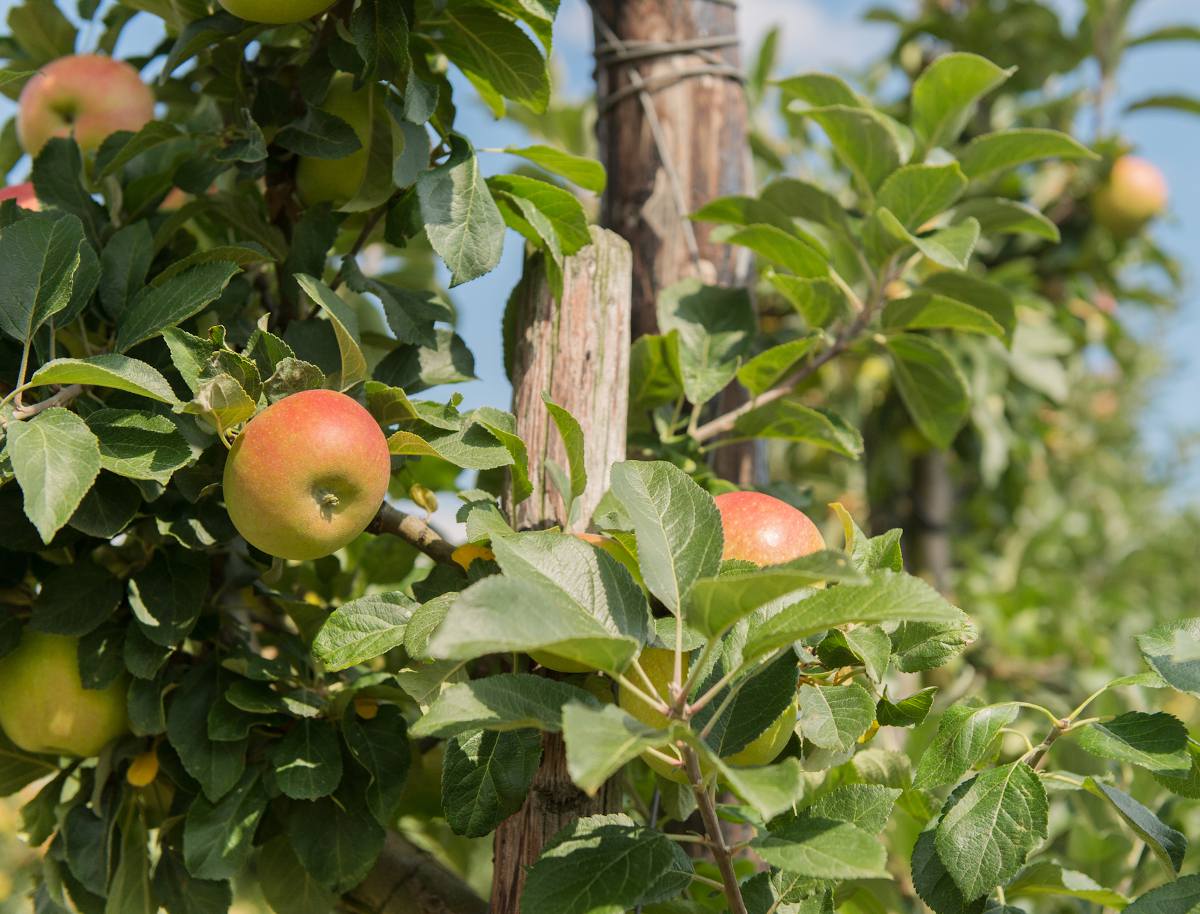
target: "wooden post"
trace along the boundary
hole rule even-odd
[[[544,472],[547,458],[567,469],[566,451],[542,401],[543,392],[574,415],[584,430],[588,484],[580,500],[581,530],[609,484],[611,466],[625,457],[629,350],[631,252],[628,244],[614,233],[592,227],[592,245],[565,260],[562,299],[556,302],[547,282],[541,253],[530,256],[511,304],[514,330],[511,366],[517,431],[527,447],[534,494],[514,509],[518,528],[528,529],[567,524],[562,502]],[[494,840],[494,872],[490,914],[519,914],[525,871],[540,855],[545,842],[566,825],[583,816],[614,810],[618,791],[607,786],[590,798],[572,784],[566,769],[564,744],[557,734],[545,734],[541,764],[523,808],[499,825]]]
[[[599,156],[608,170],[608,183],[602,203],[601,223],[626,237],[633,250],[633,337],[657,332],[656,302],[659,291],[680,279],[696,276],[709,283],[746,285],[751,261],[747,252],[712,241],[710,225],[690,222],[689,214],[718,196],[748,193],[753,183],[749,151],[747,106],[740,75],[736,6],[714,0],[592,0],[596,41]],[[761,477],[762,449],[750,443],[721,447],[714,452],[714,467],[720,475],[746,485]],[[718,408],[723,413],[744,401],[741,389],[733,385],[722,396]]]

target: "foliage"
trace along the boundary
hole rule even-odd
[[[129,731],[93,760],[39,757],[0,741],[0,786],[7,795],[32,785],[21,827],[45,852],[31,884],[38,910],[104,913],[227,911],[235,882],[254,883],[277,914],[328,911],[366,877],[401,824],[466,876],[477,845],[526,800],[549,734],[562,734],[569,774],[589,794],[616,777],[621,807],[568,824],[529,870],[521,908],[529,913],[916,910],[919,900],[939,914],[1078,902],[1187,911],[1195,895],[1186,867],[1200,755],[1179,710],[1196,697],[1196,618],[1134,618],[1082,684],[1065,675],[1052,696],[1029,676],[997,676],[970,697],[950,674],[982,627],[904,565],[900,532],[886,523],[918,458],[948,450],[965,493],[959,600],[985,623],[1013,623],[1040,601],[1082,605],[1077,573],[1011,555],[1043,544],[1074,560],[1087,545],[1015,519],[1057,485],[1121,487],[1122,475],[1099,456],[1074,480],[1066,458],[1112,436],[1136,457],[1128,431],[1090,424],[1082,413],[1105,388],[1084,371],[1084,349],[1099,342],[1131,373],[1142,353],[1099,302],[1138,298],[1124,265],[1174,266],[1145,236],[1118,240],[1091,223],[1087,201],[1120,141],[1070,136],[1084,90],[1047,98],[1042,81],[1097,57],[1104,86],[1116,70],[1125,4],[1094,2],[1076,36],[1030,0],[904,21],[894,63],[913,77],[901,98],[813,72],[774,81],[788,142],[758,135],[753,146],[767,176],[758,194],[710,201],[694,217],[758,258],[760,295],[689,280],[660,292],[659,335],[637,339],[631,352],[630,441],[648,459],[619,463],[591,528],[613,540],[622,558],[560,530],[512,531],[504,509],[531,493],[527,450],[511,413],[466,409],[444,387],[473,377],[473,362],[430,269],[439,258],[457,286],[495,267],[505,225],[545,253],[552,279],[590,239],[582,194],[603,188],[603,169],[571,151],[540,145],[511,150],[530,167],[485,179],[474,144],[454,126],[464,83],[492,110],[560,113],[568,135],[583,121],[550,100],[551,2],[341,3],[314,21],[268,29],[196,3],[80,4],[110,50],[136,9],[162,16],[169,36],[156,51],[165,116],[84,156],[70,138],[51,141],[31,165],[42,213],[0,206],[3,451],[0,455],[0,661],[26,628],[80,638],[79,675],[94,689],[128,676]],[[255,413],[289,394],[319,386],[344,390],[364,403],[389,437],[394,493],[433,506],[432,491],[458,491],[476,562],[432,561],[401,537],[366,533],[339,554],[303,564],[275,562],[236,537],[218,484],[228,448]],[[840,505],[841,547],[761,570],[726,562],[709,452],[747,438],[771,443],[779,476],[866,483],[874,536]],[[51,2],[29,0],[13,12],[4,49],[14,93],[26,73],[77,48],[76,29]],[[338,161],[366,150],[361,182],[341,205],[304,205],[295,186],[300,160]],[[732,760],[793,702],[797,719],[784,753],[767,766],[739,767]],[[570,455],[562,491],[583,492],[586,432],[561,406],[546,403]],[[335,77],[369,93],[364,134],[322,104]],[[1093,640],[1045,651],[1045,632],[1016,632],[1017,657],[1087,651]],[[654,647],[675,661],[664,697],[643,665]],[[996,18],[1028,15],[1037,39],[1007,44]],[[719,415],[711,402],[732,382],[754,395],[745,407]],[[1140,553],[1111,575],[1175,575]],[[613,689],[641,697],[663,726],[627,714]],[[763,862],[755,874],[730,852],[720,818],[741,827],[735,852]],[[551,676],[530,652],[588,669]],[[750,92],[767,98],[766,55]],[[967,657],[980,666],[998,650],[988,641]],[[1009,577],[993,581],[998,539]],[[128,775],[156,757],[157,777]]]

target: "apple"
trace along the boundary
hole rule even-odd
[[[721,516],[724,538],[723,558],[747,561],[761,566],[785,563],[825,548],[825,543],[819,529],[803,512],[772,496],[756,492],[738,491],[717,495],[715,502]]]
[[[1093,213],[1096,221],[1118,237],[1127,237],[1136,233],[1151,219],[1164,211],[1168,201],[1168,188],[1162,172],[1152,163],[1140,157],[1125,155],[1115,161],[1107,179],[1094,194],[1093,201]]]
[[[0,201],[11,199],[20,207],[39,212],[40,206],[32,182],[25,182],[0,189]]]
[[[221,7],[233,15],[252,22],[276,25],[300,22],[322,13],[332,5],[333,0],[220,0]]]
[[[321,109],[346,121],[353,129],[361,144],[360,148],[347,156],[335,159],[325,159],[303,156],[299,158],[296,173],[296,187],[303,202],[308,205],[329,202],[336,206],[347,203],[355,196],[363,182],[366,172],[371,131],[373,86],[366,86],[358,90],[353,88],[353,77],[348,74],[340,74],[332,80]]]
[[[273,556],[294,560],[310,560],[336,552],[364,531],[383,503],[390,477],[390,455],[385,435],[369,412],[352,398],[331,390],[307,390],[284,398],[252,418],[233,444],[225,466],[223,483],[226,505],[234,526],[249,543]]]
[[[150,786],[156,779],[159,769],[159,763],[156,751],[151,749],[133,758],[126,773],[126,781],[131,787],[144,788]]]
[[[93,53],[59,58],[46,65],[26,82],[18,100],[17,131],[21,147],[34,157],[50,138],[74,136],[82,151],[93,151],[112,133],[123,130],[136,132],[153,118],[155,100],[152,92],[143,82],[137,70],[125,62]]]
[[[105,688],[96,690],[83,688],[78,665],[78,638],[41,633],[25,629],[16,648],[0,660],[0,727],[13,743],[26,752],[81,757],[95,757],[114,739],[128,731],[126,704],[127,677],[121,675]]]
[[[798,706],[794,700],[767,729],[741,750],[726,758],[726,762],[737,767],[761,766],[770,763],[783,751],[794,729]],[[669,686],[674,676],[674,652],[668,649],[647,647],[643,650],[639,658],[639,663],[655,687],[655,692],[665,701],[670,702]],[[621,688],[618,694],[618,705],[636,719],[648,726],[661,729],[667,727],[668,717],[637,695]],[[688,778],[683,766],[674,766],[649,753],[643,753],[642,758],[652,770],[664,777],[678,783],[688,783]],[[635,671],[626,675],[638,685],[645,686]],[[667,747],[661,751],[669,755],[679,755],[676,747]],[[690,658],[685,654],[683,671],[686,676]],[[702,770],[707,776],[709,767],[702,764]]]

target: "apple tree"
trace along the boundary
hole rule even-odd
[[[967,378],[1009,366],[1028,327],[1067,321],[1058,299],[1025,288],[1029,263],[1076,284],[1103,269],[1069,249],[1038,185],[1048,168],[1065,177],[1064,198],[1091,199],[1115,150],[1049,125],[994,116],[998,97],[1030,102],[1038,87],[991,48],[940,46],[917,62],[900,100],[814,72],[778,81],[797,139],[821,131],[819,178],[794,176],[785,152],[758,193],[712,200],[693,216],[759,263],[760,313],[748,289],[691,279],[656,290],[656,332],[628,344],[630,264],[623,241],[590,225],[579,193],[604,189],[603,168],[547,144],[511,150],[531,168],[485,179],[472,139],[456,128],[457,105],[547,110],[554,2],[343,2],[301,10],[278,2],[81,4],[70,19],[49,0],[28,0],[11,13],[4,87],[22,102],[4,137],[30,144],[32,193],[0,204],[0,397],[0,788],[25,792],[21,829],[44,852],[23,885],[43,912],[209,914],[259,898],[276,913],[485,911],[541,914],[918,910],[1011,912],[1071,898],[1137,911],[1191,911],[1200,894],[1178,808],[1197,796],[1197,751],[1185,723],[1143,696],[1196,696],[1197,619],[1172,619],[1128,637],[1140,663],[1049,701],[1020,678],[968,698],[937,675],[981,635],[969,615],[906,566],[900,528],[864,532],[853,511],[835,502],[830,525],[790,487],[743,493],[708,469],[712,451],[744,441],[773,443],[787,463],[845,479],[890,403],[925,452],[960,447],[989,392]],[[504,320],[515,410],[465,409],[452,386],[473,376],[473,361],[431,267],[440,260],[457,286],[496,267],[506,226],[532,250]],[[82,135],[96,85],[44,102],[47,66],[85,74],[78,21],[106,57],[138,11],[162,18],[166,39],[134,68],[153,80],[156,116]],[[1070,815],[1094,817],[1128,862],[1115,877],[1062,865]],[[467,543],[452,545],[427,520],[439,499],[457,498]],[[1147,214],[1097,230],[1096,245],[1138,246]],[[864,396],[880,364],[888,375],[886,397]],[[538,839],[511,853],[513,822]],[[734,383],[747,395],[734,407],[721,393]]]

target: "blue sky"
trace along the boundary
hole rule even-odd
[[[781,71],[786,73],[817,69],[851,71],[887,47],[894,33],[888,27],[860,21],[862,13],[880,0],[745,0],[740,4],[741,28],[745,46],[753,49],[768,26],[779,22],[783,30]],[[1185,265],[1200,262],[1200,182],[1195,178],[1195,150],[1200,148],[1200,118],[1148,112],[1128,116],[1121,124],[1140,154],[1153,160],[1163,169],[1172,190],[1172,214],[1157,227],[1162,239]],[[522,250],[521,240],[510,232],[499,269],[453,292],[461,317],[460,331],[476,355],[477,381],[460,386],[468,405],[509,406],[510,390],[501,365],[500,328],[503,305],[519,275]],[[1200,426],[1195,393],[1200,386],[1200,289],[1193,271],[1189,278],[1184,309],[1167,324],[1140,323],[1140,332],[1163,341],[1172,363],[1145,420],[1148,438],[1165,454],[1175,433]],[[1153,93],[1192,91],[1200,66],[1200,45],[1157,45],[1132,54],[1120,76],[1121,102]],[[564,90],[577,98],[592,92],[591,23],[585,0],[564,0],[555,30],[555,57]],[[464,132],[485,148],[526,142],[523,131],[513,123],[494,121],[480,106],[466,102],[461,107]],[[1200,25],[1200,10],[1183,13],[1181,0],[1144,0],[1136,17],[1138,30],[1184,19]],[[118,54],[137,53],[151,47],[158,38],[151,18],[141,15],[118,48]],[[490,173],[505,171],[513,163],[503,155],[484,155],[484,168]],[[1076,20],[1082,0],[1055,0],[1070,23]],[[15,0],[0,0],[5,15]]]

